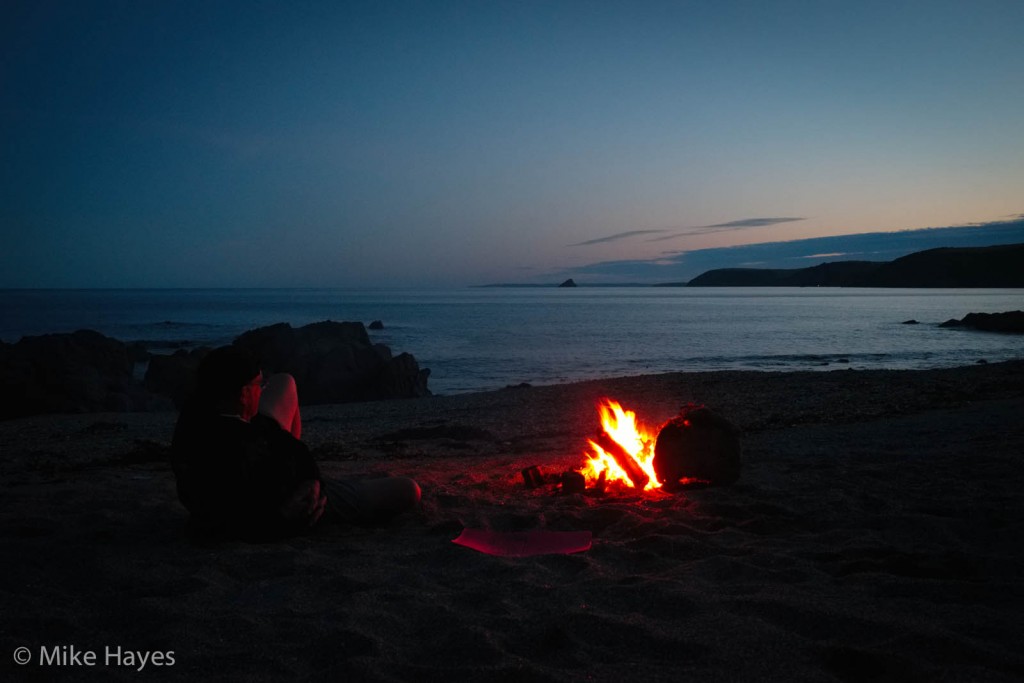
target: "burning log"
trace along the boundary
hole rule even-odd
[[[655,445],[653,467],[658,480],[665,486],[670,487],[696,480],[710,484],[731,484],[739,478],[741,462],[741,449],[737,429],[732,423],[703,406],[691,404],[683,407],[679,415],[666,423],[659,433]]]
[[[597,438],[595,443],[603,449],[607,454],[613,458],[620,468],[624,471],[634,487],[642,491],[650,481],[650,477],[646,474],[628,451],[604,431]]]

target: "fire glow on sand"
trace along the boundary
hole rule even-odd
[[[587,440],[589,447],[583,465],[555,476],[542,474],[539,465],[528,466],[521,471],[526,488],[531,489],[553,484],[558,493],[580,493],[593,496],[601,496],[618,491],[670,494],[685,488],[732,484],[739,478],[741,463],[739,432],[731,422],[702,405],[687,403],[655,432],[638,420],[635,412],[626,409],[617,401],[605,398],[598,403],[601,431],[596,437]]]
[[[600,492],[615,486],[647,492],[674,490],[683,487],[733,483],[738,478],[740,466],[740,448],[737,429],[728,421],[701,405],[689,404],[683,406],[678,415],[655,430],[650,429],[638,420],[635,412],[623,408],[619,402],[606,398],[598,404],[602,432],[596,438],[588,440],[587,460],[581,471],[588,489]]]

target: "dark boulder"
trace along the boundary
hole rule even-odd
[[[741,466],[741,449],[737,428],[729,421],[705,407],[691,404],[683,407],[679,415],[664,425],[656,440],[653,466],[659,481],[669,489],[683,484],[696,483],[715,485],[731,484],[739,478]]]
[[[294,376],[298,385],[300,401],[303,405],[397,398],[409,398],[429,395],[427,384],[429,370],[420,368],[412,355],[404,353],[394,358],[388,346],[371,343],[363,323],[325,321],[296,328],[284,323],[249,331],[237,338],[234,343],[247,349],[259,357],[265,373],[288,372]]]
[[[210,348],[180,349],[170,354],[149,353],[144,344],[128,345],[90,330],[25,338],[14,344],[0,342],[0,382],[5,389],[0,398],[0,418],[50,413],[113,412],[168,410],[181,406],[192,390],[196,368]],[[302,404],[327,403],[427,396],[428,369],[420,369],[414,357],[406,353],[393,356],[388,346],[372,343],[362,323],[322,322],[295,329],[286,323],[253,330],[234,340],[260,357],[266,373],[289,372],[296,377]],[[148,359],[148,366],[141,382],[134,374],[135,365]]]
[[[17,344],[0,344],[0,382],[4,388],[0,404],[0,418],[46,413],[119,412],[155,409],[161,402],[147,393],[133,375],[134,361],[124,343],[90,330],[80,330],[75,332],[24,337]]]
[[[383,330],[384,326],[383,322],[379,320],[374,320],[369,324],[368,328],[371,330]]]
[[[127,344],[126,348],[129,356],[133,363],[148,363],[151,355],[149,349],[144,342],[139,341],[135,341]]]
[[[1024,311],[1017,310],[1003,313],[970,313],[960,320],[952,319],[940,324],[940,327],[964,327],[984,331],[1011,333],[1024,333]]]
[[[210,351],[210,347],[202,347],[189,351],[181,349],[171,354],[151,354],[143,382],[146,390],[171,399],[176,407],[180,409],[194,388],[195,376],[200,361]]]

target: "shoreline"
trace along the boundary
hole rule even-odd
[[[445,395],[500,389],[511,384],[585,381],[601,376],[690,371],[751,370],[775,372],[845,368],[878,369],[951,367],[983,360],[997,362],[1021,357],[1021,337],[941,328],[944,321],[960,318],[973,311],[1006,312],[1021,308],[1016,289],[909,290],[905,295],[871,289],[842,291],[831,288],[731,288],[662,294],[629,289],[618,294],[599,288],[585,296],[557,296],[446,289],[392,297],[367,289],[344,295],[315,289],[300,297],[260,290],[236,296],[211,292],[176,296],[130,292],[120,295],[87,294],[71,297],[10,297],[9,342],[16,342],[15,330],[65,334],[88,327],[127,346],[136,354],[135,379],[141,379],[149,351],[159,358],[196,347],[221,345],[248,331],[285,322],[296,328],[320,321],[383,321],[384,329],[367,332],[371,343],[388,345],[393,354],[411,353],[421,368],[431,370],[427,389]]]
[[[585,437],[597,428],[595,404],[605,396],[618,400],[650,428],[658,426],[675,415],[679,407],[690,402],[704,404],[732,420],[743,433],[799,423],[862,420],[956,404],[976,395],[986,396],[1024,384],[1024,359],[999,362],[924,369],[902,369],[710,370],[631,375],[541,385],[513,386],[485,391],[387,400],[303,406],[304,440],[314,449],[339,441],[361,440],[376,432],[439,424],[475,411],[466,421],[487,424],[499,436],[518,441],[535,425],[560,423],[566,435],[570,427]],[[142,411],[138,412],[41,414],[0,420],[0,453],[22,454],[23,430],[33,450],[67,454],[85,445],[101,450],[130,448],[132,440],[168,446],[177,411]],[[527,416],[503,425],[495,416],[497,410]],[[365,458],[387,457],[371,448]],[[853,393],[870,396],[871,401],[853,400]],[[95,439],[88,445],[73,440],[82,437]],[[0,469],[10,463],[9,456],[0,458]]]
[[[304,435],[329,477],[385,472],[417,477],[424,489],[423,509],[380,528],[326,527],[281,543],[196,545],[187,540],[166,455],[174,413],[38,416],[0,422],[0,462],[4,611],[0,650],[71,644],[102,653],[105,645],[175,653],[174,675],[265,680],[300,677],[346,677],[356,680],[622,680],[623,676],[662,680],[1016,680],[1024,671],[1015,635],[1024,603],[1024,551],[1021,547],[1024,478],[1024,361],[943,369],[668,373],[450,396],[304,408]],[[587,437],[597,430],[596,400],[608,394],[655,426],[688,401],[704,403],[740,427],[745,460],[738,484],[670,495],[565,496],[524,488],[518,470],[535,464],[550,472],[580,464]],[[462,529],[592,531],[593,547],[584,553],[516,558],[490,557],[450,543]],[[96,666],[85,677],[125,679],[139,674]]]

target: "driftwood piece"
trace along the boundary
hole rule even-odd
[[[683,407],[679,415],[668,422],[659,433],[656,441],[653,465],[658,480],[665,486],[672,487],[688,480],[695,480],[713,485],[734,483],[739,477],[741,465],[741,448],[737,428],[725,418],[704,407],[691,404]]]
[[[631,455],[617,442],[609,436],[606,432],[602,432],[597,438],[596,443],[613,458],[638,490],[643,490],[651,479],[641,468]]]

